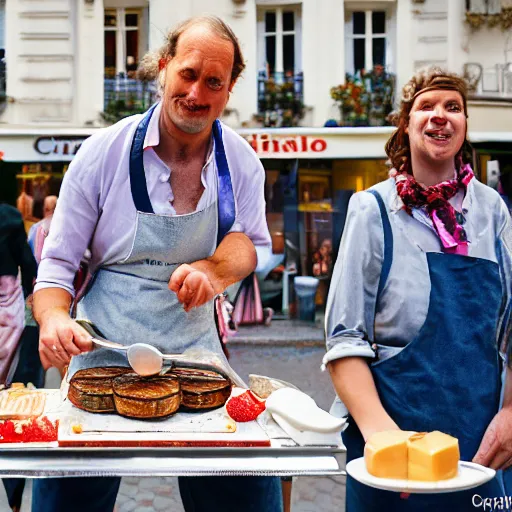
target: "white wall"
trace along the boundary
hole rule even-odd
[[[75,75],[73,101],[75,125],[80,126],[97,123],[99,114],[103,109],[103,95],[104,87],[103,82],[104,64],[103,60],[104,48],[104,8],[102,0],[95,0],[94,4],[88,6],[82,1],[76,2],[76,7],[74,24],[75,44]]]
[[[476,62],[481,64],[485,67],[491,67],[497,64],[503,64],[507,61],[505,55],[505,49],[508,45],[508,62],[512,62],[512,31],[504,32],[499,27],[490,28],[484,26],[477,30],[471,29],[464,21],[465,4],[464,0],[451,0],[449,4],[450,19],[449,28],[450,51],[449,56],[450,69],[461,73],[463,64],[467,62]]]
[[[507,53],[508,57],[508,62],[512,62],[512,45],[511,30],[507,33],[495,27],[496,28],[485,28],[478,31],[472,32],[466,29],[467,33],[464,38],[467,43],[467,61],[483,63],[487,65],[492,65],[496,63],[505,64],[505,50],[507,35],[510,37],[508,43],[509,48]]]
[[[73,91],[75,56],[72,29],[74,1],[70,0],[34,0],[30,2],[22,2],[18,0],[6,0],[6,39],[7,94],[9,98],[7,108],[2,117],[2,121],[13,124],[44,123],[52,124],[73,122]]]
[[[330,95],[330,88],[343,82],[345,77],[344,48],[344,0],[324,0],[320,2],[316,0],[304,0],[302,18],[304,90],[304,102],[307,107],[313,107],[312,126],[321,126],[330,118],[340,116],[334,107],[334,103]]]
[[[16,0],[6,0],[6,32],[7,94],[10,99],[0,121],[13,125],[83,126],[96,120],[103,107],[103,0],[97,0],[91,5],[87,5],[81,0],[33,0],[27,3]]]

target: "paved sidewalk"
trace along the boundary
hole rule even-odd
[[[325,347],[323,324],[323,314],[318,313],[316,323],[309,323],[297,320],[273,320],[270,326],[261,325],[245,326],[239,327],[238,331],[234,336],[230,337],[228,347],[243,344],[272,345],[276,346],[293,344],[299,346],[307,345]]]

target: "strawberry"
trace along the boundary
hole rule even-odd
[[[229,416],[234,420],[238,422],[247,422],[255,420],[265,409],[265,402],[257,398],[250,390],[246,390],[246,391],[235,396],[231,396],[226,403],[226,410]]]

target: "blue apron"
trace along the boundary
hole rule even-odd
[[[500,391],[500,362],[496,338],[497,321],[502,297],[502,291],[498,264],[488,260],[459,255],[428,252],[426,256],[431,280],[430,302],[426,320],[416,337],[396,355],[370,366],[383,407],[402,430],[427,431],[439,430],[458,438],[462,460],[471,461],[478,449],[486,429],[499,409]],[[483,498],[504,497],[504,491],[497,478],[482,486],[468,491],[434,495],[411,494],[407,499],[401,498],[399,493],[377,490],[363,485],[348,476],[346,494],[347,512],[400,511],[474,511],[473,496],[477,494]],[[393,237],[386,208],[380,195],[372,190],[379,204],[384,231],[384,259],[379,290],[380,295],[391,266]],[[350,420],[348,429],[343,433],[343,440],[347,448],[347,461],[363,456],[364,440],[355,422]]]
[[[229,231],[235,219],[235,202],[228,165],[223,145],[221,124],[217,119],[213,126],[218,183],[218,200],[204,210],[181,216],[154,215],[148,192],[143,162],[143,145],[149,122],[155,107],[151,107],[138,126],[132,142],[130,157],[130,181],[132,197],[137,211],[136,231],[130,255],[122,262],[98,269],[87,292],[78,305],[77,316],[91,319],[107,337],[125,344],[151,339],[153,344],[165,353],[179,353],[190,347],[202,347],[224,358],[214,321],[213,301],[186,313],[173,292],[168,289],[169,276],[180,264],[204,259],[214,253],[215,248]],[[233,510],[241,504],[240,510],[259,512],[281,512],[280,482],[278,478],[259,476],[255,477],[208,477],[200,479],[189,477],[178,479],[185,510],[197,512]],[[65,478],[61,479],[35,480],[33,490],[33,512],[107,512],[114,509],[120,478]],[[111,365],[127,365],[126,356],[113,351],[97,349],[72,359],[68,373],[72,373],[82,368]]]

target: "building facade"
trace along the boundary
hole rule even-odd
[[[270,78],[279,83],[294,80],[294,91],[300,94],[306,111],[300,125],[322,127],[329,118],[338,119],[339,111],[330,94],[331,88],[345,81],[345,75],[382,65],[386,71],[394,75],[397,89],[420,67],[435,64],[472,77],[477,83],[471,107],[470,128],[479,131],[508,131],[512,92],[512,40],[510,28],[468,20],[489,17],[510,9],[510,0],[313,0],[217,0],[214,8],[209,0],[184,0],[180,2],[161,0],[0,0],[0,47],[5,74],[2,81],[6,101],[0,121],[3,125],[22,126],[96,127],[105,122],[101,115],[112,85],[107,81],[119,77],[131,77],[141,56],[150,48],[156,48],[163,43],[166,32],[180,21],[194,15],[213,12],[229,22],[240,39],[247,62],[247,68],[230,101],[228,121],[236,127],[258,126],[258,82]],[[475,18],[468,18],[468,13],[474,13]]]
[[[249,140],[267,169],[267,213],[276,246],[284,246],[284,237],[296,249],[295,262],[298,272],[329,278],[317,264],[328,246],[336,248],[342,229],[347,201],[353,191],[361,190],[386,177],[384,145],[392,130],[386,118],[398,99],[400,89],[417,69],[434,64],[465,75],[472,89],[469,104],[469,134],[475,148],[475,163],[479,178],[492,184],[499,171],[512,164],[512,0],[215,0],[54,0],[0,0],[0,150],[4,155],[0,167],[0,200],[15,202],[27,197],[34,201],[34,212],[28,223],[39,218],[41,197],[58,191],[63,174],[82,141],[94,131],[128,114],[145,110],[156,98],[153,84],[139,82],[134,73],[144,53],[163,44],[168,31],[179,22],[194,15],[213,13],[227,21],[239,38],[248,66],[236,85],[223,119]]]

